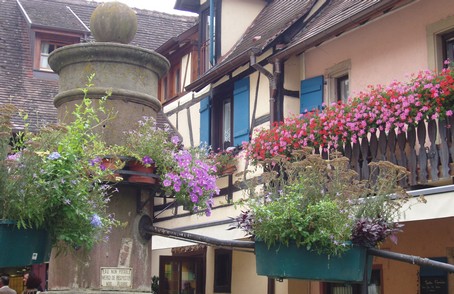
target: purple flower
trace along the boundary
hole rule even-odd
[[[52,152],[48,157],[48,159],[53,160],[59,159],[61,156],[58,152]]]
[[[97,157],[91,160],[90,161],[90,165],[93,166],[94,166],[101,162],[101,158]]]
[[[171,142],[175,145],[176,145],[180,142],[180,138],[179,137],[175,135],[175,137],[174,135],[171,139]]]
[[[69,199],[65,199],[64,202],[66,205],[70,205],[71,204],[71,200]]]
[[[165,187],[169,187],[171,184],[172,183],[171,180],[167,179],[166,178],[163,182],[163,186]]]
[[[100,217],[96,214],[93,214],[91,219],[90,223],[93,227],[97,228],[102,226],[102,222]]]
[[[150,165],[154,163],[154,161],[148,156],[144,156],[142,159],[142,163],[146,165]]]
[[[7,156],[7,159],[10,160],[18,161],[20,158],[21,154],[19,151],[18,153],[12,154]]]

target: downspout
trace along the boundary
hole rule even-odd
[[[270,91],[270,122],[273,123],[278,121],[277,111],[276,110],[276,105],[277,87],[278,77],[280,73],[280,67],[281,65],[280,60],[275,60],[273,74],[267,70],[262,66],[256,62],[256,55],[261,51],[257,49],[252,49],[250,52],[250,66],[257,70],[268,78],[270,86],[269,85]]]
[[[209,18],[210,20],[209,31],[210,42],[209,59],[212,67],[215,63],[214,52],[214,0],[210,0],[210,6],[209,11],[210,15]]]

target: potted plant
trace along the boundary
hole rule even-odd
[[[263,173],[260,182],[249,180],[248,199],[244,201],[246,207],[238,219],[239,227],[243,229],[256,240],[257,274],[280,278],[298,278],[302,279],[357,282],[362,280],[367,262],[365,248],[377,246],[389,236],[394,240],[401,227],[396,221],[401,213],[400,209],[407,199],[407,194],[396,183],[408,173],[405,169],[386,162],[371,163],[375,169],[370,181],[358,181],[356,173],[350,169],[348,159],[336,153],[331,154],[331,159],[323,160],[320,155],[312,154],[312,149],[307,148],[293,152],[291,161],[283,155],[261,162],[267,171]],[[259,183],[261,188],[257,189]]]
[[[156,182],[156,178],[150,175],[156,172],[160,174],[166,173],[172,165],[173,161],[172,153],[180,148],[177,142],[180,139],[176,136],[170,138],[169,134],[170,126],[166,126],[162,128],[158,126],[155,119],[151,117],[143,117],[137,124],[137,126],[126,134],[126,141],[127,155],[132,158],[127,163],[127,167],[131,170],[139,172],[127,178],[131,182],[139,182],[152,184]]]
[[[126,146],[128,150],[128,156],[135,158],[125,165],[131,169],[131,163],[137,164],[144,168],[148,168],[148,171],[144,170],[142,174],[143,178],[134,177],[133,179],[142,182],[155,183],[149,181],[151,174],[155,172],[160,181],[163,192],[172,197],[187,210],[197,213],[204,213],[210,216],[213,203],[213,196],[220,193],[216,183],[215,168],[209,160],[206,148],[202,147],[195,147],[184,149],[177,135],[170,136],[170,126],[166,125],[162,127],[157,125],[155,119],[148,117],[144,117],[138,123],[137,127],[127,133],[126,140]]]
[[[15,142],[11,143],[11,126],[8,122],[15,110],[3,105],[0,113],[2,126],[0,171],[2,175],[0,181],[0,203],[2,207],[0,218],[11,229],[12,224],[19,231],[19,236],[27,235],[29,230],[35,229],[44,231],[48,235],[50,245],[62,250],[82,248],[89,249],[117,223],[107,210],[107,205],[113,189],[112,183],[105,183],[106,176],[111,175],[112,171],[103,167],[101,163],[93,159],[98,155],[108,153],[108,149],[93,129],[99,122],[99,111],[103,110],[103,103],[107,97],[100,101],[100,108],[95,108],[87,95],[88,90],[84,89],[85,96],[81,103],[77,105],[73,113],[75,120],[67,125],[49,126],[33,133],[26,130],[16,136]],[[17,254],[0,257],[0,266],[13,266],[29,264],[32,259],[27,255],[37,252],[21,252]],[[11,239],[2,237],[0,242],[7,241],[12,249],[15,245]],[[43,260],[38,253],[38,260]]]
[[[216,152],[211,152],[209,157],[213,164],[216,168],[217,174],[220,176],[232,175],[237,169],[238,160],[237,156],[238,152],[236,147],[230,147],[225,150],[219,150]]]

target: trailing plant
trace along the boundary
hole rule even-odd
[[[25,130],[11,150],[6,151],[9,155],[5,156],[5,149],[3,153],[2,169],[5,174],[2,180],[4,184],[1,194],[0,202],[3,208],[0,218],[15,220],[19,228],[42,228],[48,231],[53,245],[60,249],[77,248],[81,247],[89,249],[115,226],[117,222],[107,209],[114,187],[103,180],[113,172],[104,168],[93,159],[100,153],[104,154],[108,148],[94,130],[98,124],[102,123],[99,118],[104,111],[104,104],[108,96],[103,97],[99,103],[99,107],[95,107],[87,96],[88,90],[91,86],[92,75],[87,86],[83,91],[84,96],[80,104],[76,105],[73,115],[74,119],[71,123],[45,127],[35,134]],[[1,137],[3,147],[11,136],[11,129],[7,129]],[[2,123],[7,121],[8,116],[2,114]]]

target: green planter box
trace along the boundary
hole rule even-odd
[[[262,275],[274,278],[280,278],[314,280],[338,282],[362,282],[367,260],[368,272],[369,276],[372,268],[372,258],[367,258],[367,249],[363,247],[353,247],[340,257],[334,256],[320,255],[315,252],[307,250],[301,247],[299,248],[294,245],[287,247],[285,245],[268,247],[265,243],[256,241],[255,245],[256,261],[256,271],[258,275]]]
[[[5,267],[16,267],[43,263],[49,260],[50,256],[51,246],[49,236],[47,232],[43,230],[29,229],[18,229],[14,221],[6,220],[0,220],[0,247],[3,253],[0,256],[0,268]]]

